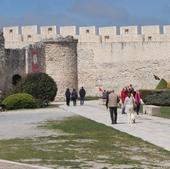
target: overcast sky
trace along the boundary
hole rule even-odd
[[[145,25],[170,24],[170,0],[0,0],[0,27],[6,26],[25,25],[54,25],[63,26],[67,25],[86,26],[90,25],[103,26],[110,26],[114,25],[118,26],[131,25]]]

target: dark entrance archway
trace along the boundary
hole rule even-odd
[[[13,75],[12,79],[12,83],[15,87],[19,81],[20,81],[22,77],[18,74],[14,75]]]

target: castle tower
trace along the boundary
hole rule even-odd
[[[56,100],[63,100],[65,96],[65,92],[66,88],[70,88],[71,89],[75,88],[77,91],[78,87],[78,83],[77,62],[77,42],[79,42],[71,37],[61,38],[62,37],[54,39],[44,41],[45,45],[45,54],[46,62],[45,60],[46,68],[46,73],[50,75],[56,82],[58,87],[58,91]]]

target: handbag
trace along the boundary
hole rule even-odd
[[[140,100],[140,104],[144,104],[143,100],[141,98]]]

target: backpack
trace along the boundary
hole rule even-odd
[[[75,91],[73,91],[71,95],[72,100],[73,99],[77,99],[77,92]]]

